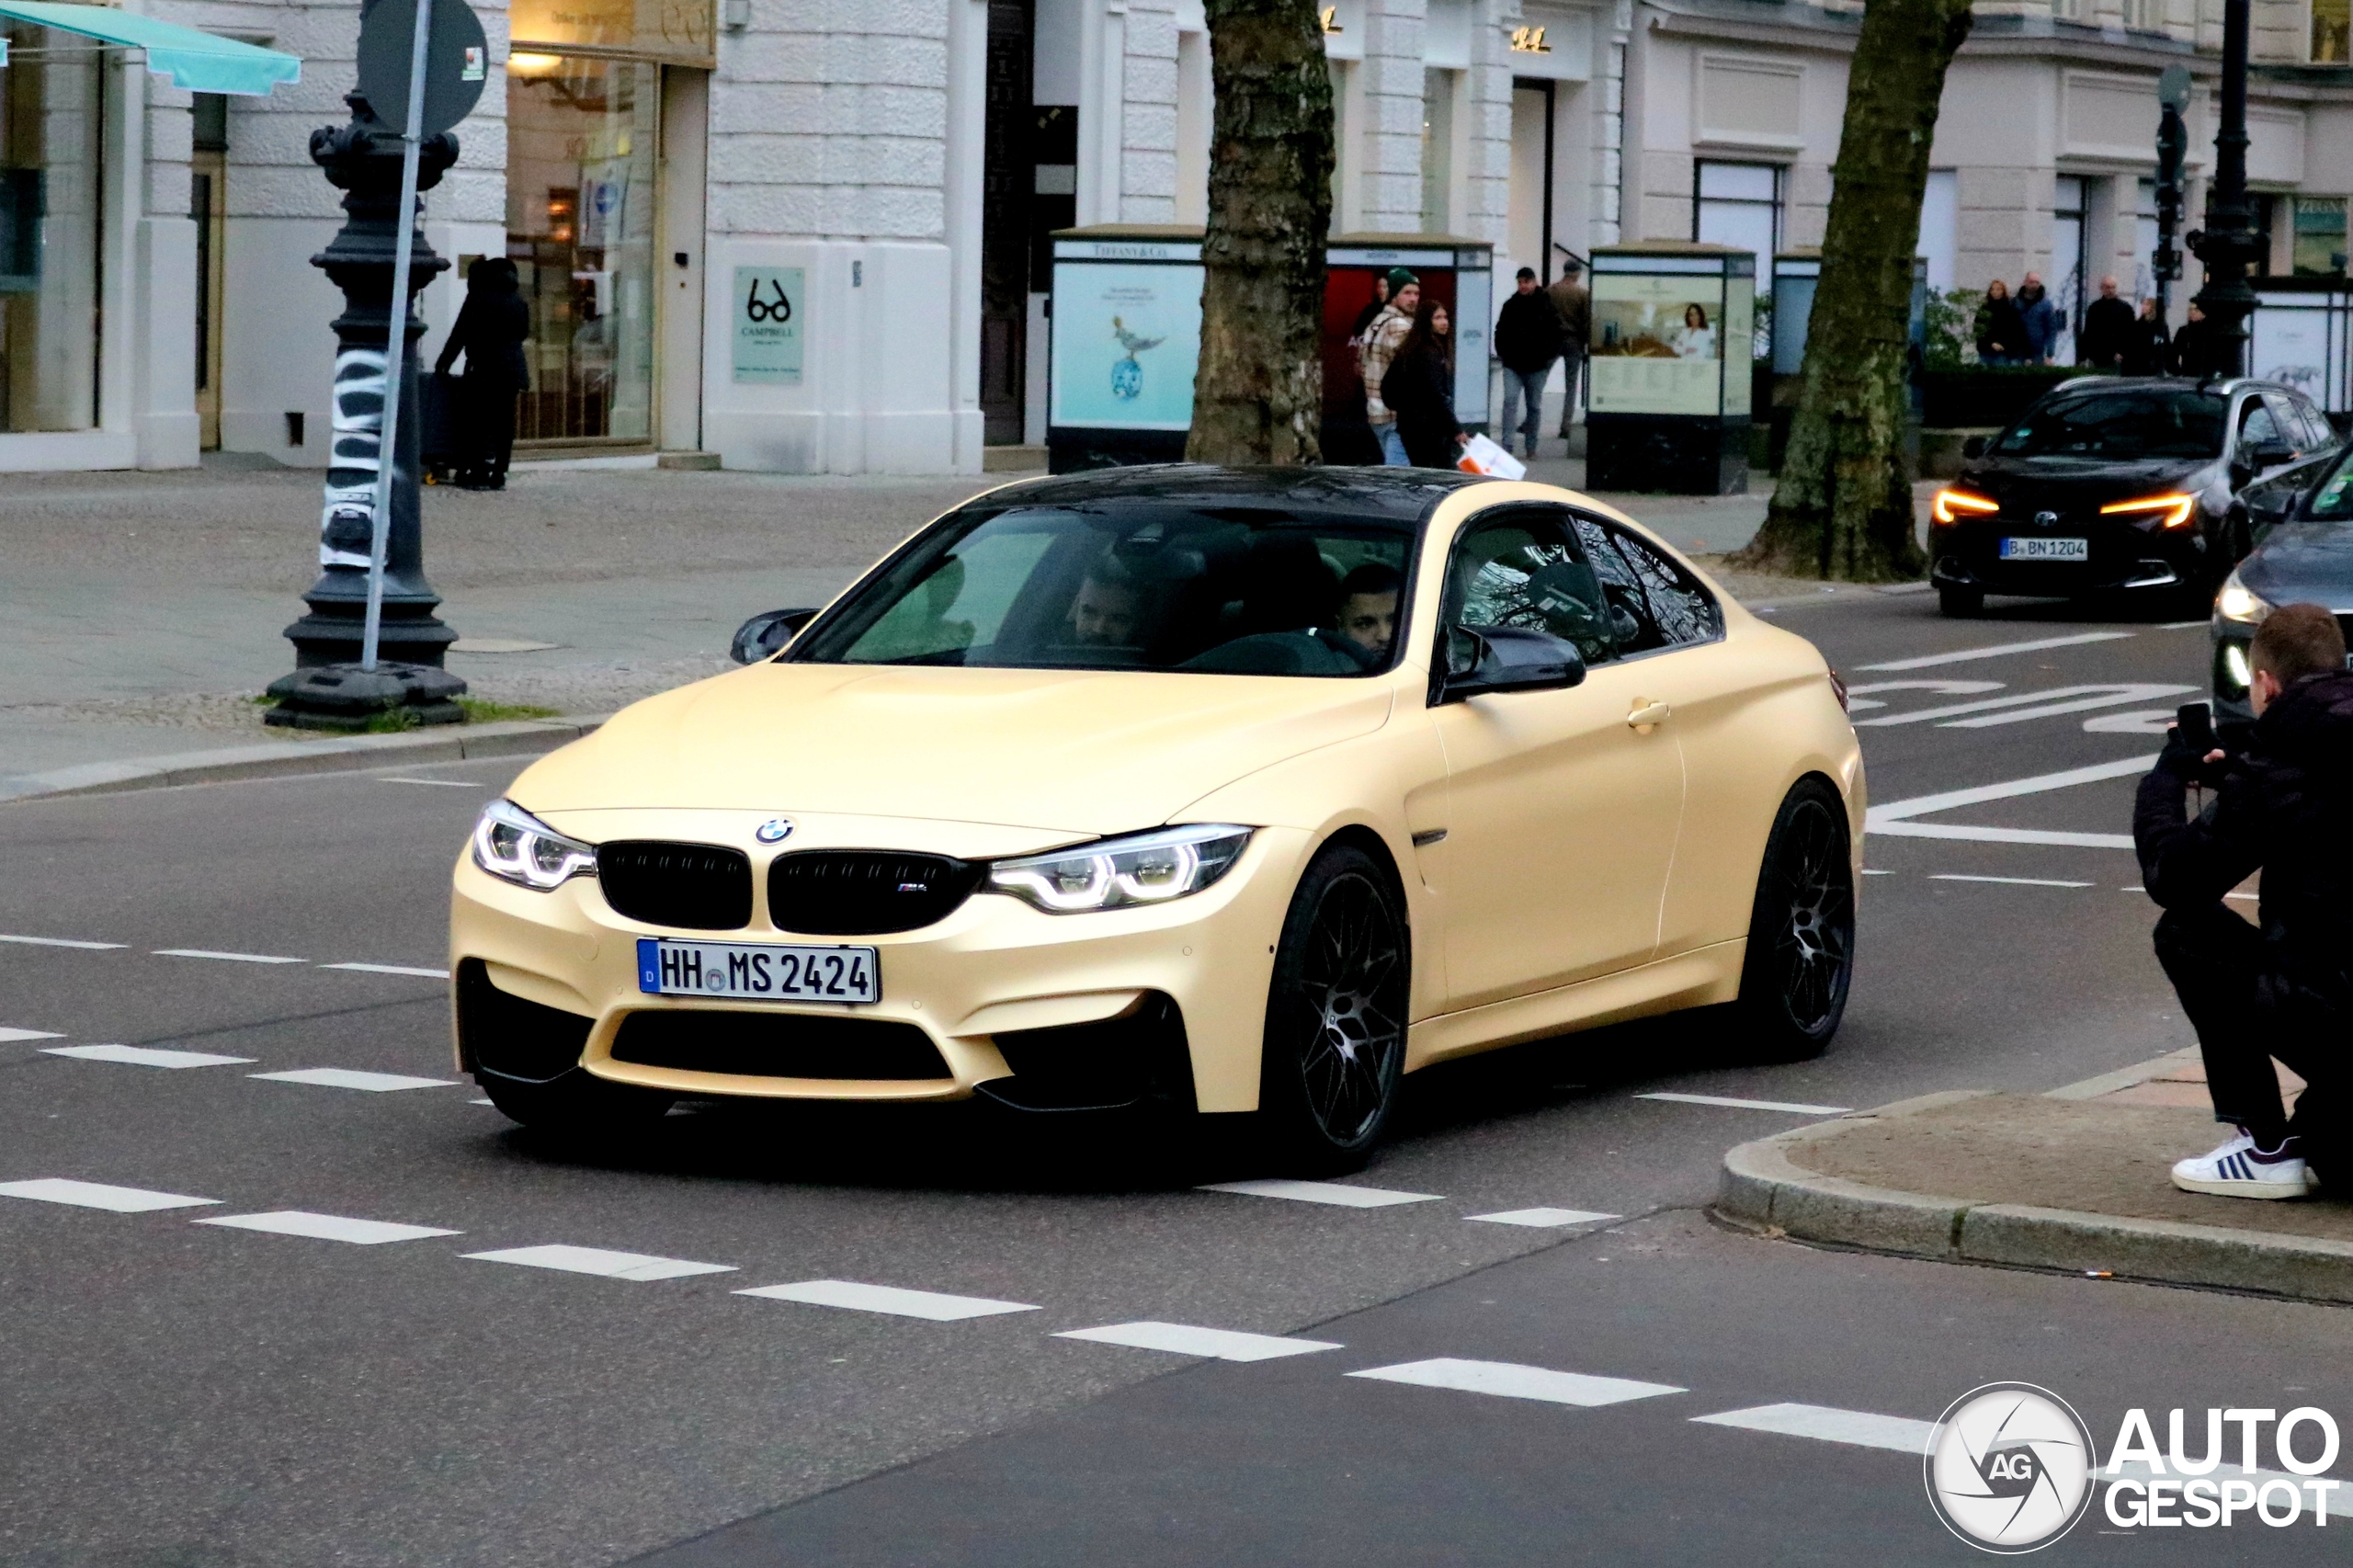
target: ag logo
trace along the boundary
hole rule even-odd
[[[1995,1383],[1972,1390],[1949,1407],[1939,1422],[1924,1466],[1927,1489],[1938,1517],[1961,1539],[1989,1552],[2015,1554],[2035,1551],[2064,1535],[2082,1517],[2091,1499],[2092,1440],[2080,1417],[2057,1395],[2029,1383]]]

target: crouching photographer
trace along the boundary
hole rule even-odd
[[[2346,670],[2346,643],[2335,617],[2315,604],[2280,607],[2259,626],[2250,652],[2255,722],[2241,754],[2228,756],[2177,725],[2138,793],[2133,831],[2146,891],[2165,911],[2155,930],[2155,950],[2198,1035],[2216,1119],[2236,1126],[2237,1135],[2208,1154],[2177,1162],[2171,1178],[2183,1190],[2254,1199],[2302,1198],[2318,1187],[2321,1174],[2353,1189],[2343,1100],[2353,1047],[2353,676]],[[2260,926],[2251,926],[2221,902],[2228,891],[2260,869]],[[2293,1118],[2287,1117],[2272,1062],[2275,1057],[2306,1081]],[[2189,819],[2184,795],[2191,784],[2214,790],[2211,804]]]

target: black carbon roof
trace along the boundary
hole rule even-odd
[[[1483,477],[1453,471],[1385,467],[1228,468],[1203,464],[1161,464],[1101,469],[1017,483],[976,499],[980,506],[1088,506],[1114,500],[1207,510],[1256,503],[1275,505],[1298,515],[1382,518],[1408,524],[1418,522],[1447,495]]]

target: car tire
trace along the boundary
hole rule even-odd
[[[1939,585],[1938,591],[1938,607],[1942,615],[1949,618],[1967,619],[1978,617],[1984,609],[1984,595],[1980,589]]]
[[[1855,927],[1854,878],[1846,804],[1826,782],[1811,778],[1791,788],[1776,816],[1761,863],[1737,1004],[1748,1061],[1781,1062],[1811,1059],[1824,1052],[1839,1026],[1851,983]]]
[[[618,1132],[662,1119],[675,1102],[675,1096],[603,1080],[579,1067],[551,1080],[534,1084],[491,1074],[478,1074],[477,1082],[494,1107],[512,1120],[537,1131],[566,1136],[597,1136]]]
[[[1258,1119],[1262,1151],[1281,1170],[1313,1176],[1360,1169],[1385,1131],[1399,1095],[1410,990],[1410,937],[1401,902],[1387,869],[1361,848],[1339,844],[1324,849],[1312,862],[1294,894],[1278,945],[1265,1022]]]

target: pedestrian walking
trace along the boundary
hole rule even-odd
[[[2256,719],[2241,752],[2227,756],[2175,730],[2138,792],[2133,833],[2147,893],[2165,910],[2154,933],[2156,953],[2198,1037],[2214,1116],[2236,1134],[2206,1155],[2177,1161],[2171,1180],[2183,1190],[2257,1199],[2304,1197],[2322,1179],[2333,1186],[2353,1177],[2346,1164],[2347,1039],[2353,1021],[2353,823],[2341,804],[2353,790],[2353,675],[2346,669],[2346,642],[2334,614],[2318,604],[2290,604],[2271,611],[2252,639],[2249,699]],[[2260,870],[2259,926],[2250,926],[2222,902],[2227,892]],[[2275,1057],[2306,1081],[2292,1117],[2287,1115],[2273,1063]],[[2195,819],[2186,816],[2185,786],[2213,787],[2214,801]]]
[[[1373,298],[1359,312],[1351,328],[1350,341],[1360,345],[1367,328],[1387,305],[1390,299],[1390,287],[1387,274],[1376,274],[1373,279]]]
[[[1552,366],[1559,359],[1564,335],[1559,313],[1552,300],[1539,288],[1536,271],[1524,266],[1517,271],[1516,291],[1505,301],[1498,314],[1494,335],[1495,350],[1504,368],[1503,409],[1500,432],[1507,450],[1512,429],[1521,432],[1524,455],[1534,459],[1541,423],[1540,403]],[[1524,418],[1518,415],[1524,402]]]
[[[1562,328],[1562,356],[1564,376],[1564,393],[1558,435],[1565,440],[1569,437],[1590,342],[1590,295],[1581,280],[1582,266],[1574,256],[1564,261],[1560,277],[1546,290],[1560,317]]]
[[[1390,363],[1381,384],[1381,398],[1394,415],[1396,432],[1412,467],[1452,469],[1466,439],[1452,409],[1453,364],[1449,313],[1443,303],[1429,298],[1420,302],[1415,317]]]
[[[2207,320],[2200,307],[2194,301],[2188,306],[2188,318],[2183,327],[2172,338],[2172,373],[2202,380],[2215,374],[2218,348],[2212,326]]]
[[[2122,373],[2129,376],[2154,376],[2165,373],[2171,346],[2163,321],[2158,317],[2155,298],[2142,301],[2139,312],[2131,324],[2121,365]]]
[[[517,295],[517,271],[511,259],[486,256],[478,258],[468,267],[466,298],[438,358],[435,371],[446,376],[461,353],[465,360],[464,373],[455,379],[454,426],[460,464],[456,483],[464,489],[503,490],[515,440],[517,398],[530,386],[523,344],[529,335],[529,310]]]
[[[1367,326],[1359,354],[1359,370],[1365,391],[1367,419],[1380,443],[1385,466],[1412,466],[1398,431],[1396,416],[1385,404],[1384,381],[1392,359],[1414,327],[1423,295],[1417,278],[1409,269],[1395,267],[1386,276],[1391,296],[1386,305]]]
[[[2064,324],[2057,306],[2050,300],[2038,274],[2030,271],[2024,275],[2023,284],[2018,295],[2018,303],[2023,321],[2029,363],[2049,364],[2054,355],[2058,336]]]
[[[2131,347],[2135,325],[2132,308],[2119,297],[2119,281],[2113,275],[2100,278],[2099,296],[2086,308],[2083,330],[2077,343],[2077,365],[2105,370],[2120,371]]]
[[[2027,328],[2018,302],[2012,299],[2005,280],[1996,278],[1990,282],[1976,313],[1972,329],[1981,361],[1988,366],[2008,366],[2028,363]]]

